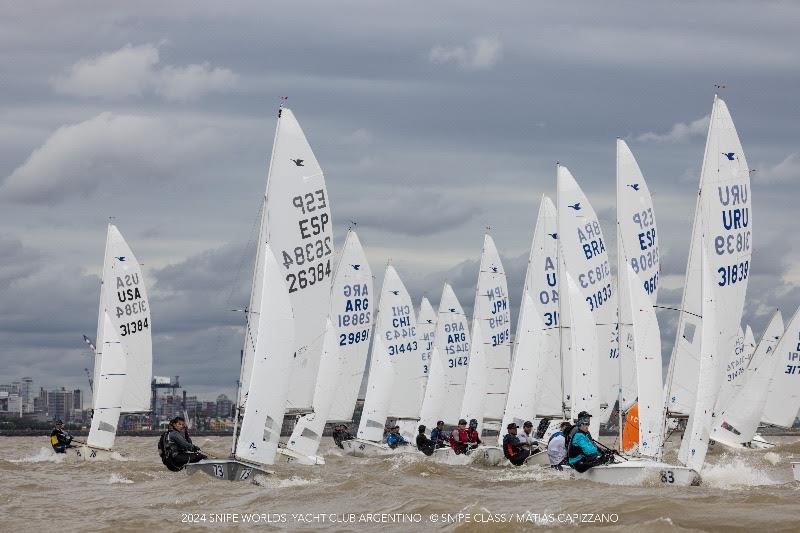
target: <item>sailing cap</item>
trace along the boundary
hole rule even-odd
[[[515,429],[517,429],[519,426],[515,423],[511,422],[513,423],[508,424],[507,427],[508,430]]]
[[[458,423],[459,427],[461,425],[466,425],[467,423],[468,422],[464,419],[460,419]]]
[[[478,425],[478,421],[474,418],[470,420],[469,425],[471,427],[476,428]]]
[[[444,423],[444,421],[440,420],[439,419],[436,423],[437,427],[439,425],[443,425]]]
[[[179,415],[170,420],[170,424],[171,422],[173,424],[180,421],[185,423],[186,421],[184,417]]]
[[[578,413],[578,419],[585,418],[590,418],[593,416],[586,411],[582,411]]]
[[[418,430],[421,434],[422,433],[426,430],[426,426],[424,425],[419,425]]]
[[[523,427],[533,427],[533,423],[530,421],[525,421],[523,425]]]

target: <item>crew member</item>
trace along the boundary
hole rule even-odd
[[[444,430],[444,422],[440,420],[436,422],[436,427],[432,430],[431,435],[431,440],[435,442],[436,448],[442,448],[447,446],[447,436]]]
[[[468,439],[471,448],[475,448],[482,443],[480,436],[480,432],[477,430],[478,426],[478,421],[475,419],[471,419],[469,423],[468,434]]]
[[[69,433],[64,431],[64,422],[60,419],[55,421],[54,428],[51,433],[50,440],[52,447],[56,453],[66,453],[66,449],[74,447],[71,444],[73,437]]]
[[[349,428],[344,424],[340,424],[333,427],[332,437],[335,443],[338,447],[343,448],[342,442],[346,440],[351,440],[355,437],[349,432]]]
[[[467,428],[467,423],[465,419],[460,419],[458,423],[458,427],[451,432],[449,439],[450,446],[456,454],[461,454],[468,453],[470,447],[469,440],[469,432]]]
[[[589,426],[590,422],[589,418],[579,418],[576,424],[577,428],[570,441],[568,451],[568,462],[575,470],[582,473],[593,467],[607,462],[607,457],[601,453],[593,441],[589,432]]]
[[[560,424],[560,430],[552,434],[548,442],[547,451],[551,467],[558,470],[563,470],[562,466],[566,461],[567,457],[566,440],[566,436],[571,428],[570,422],[565,421]]]
[[[436,447],[435,442],[427,437],[425,434],[426,426],[421,424],[418,428],[418,434],[416,438],[416,445],[419,450],[427,456],[431,456],[433,454]]]
[[[539,441],[533,436],[533,423],[530,421],[525,421],[523,425],[523,433],[517,433],[517,436],[522,446],[533,453],[537,453],[540,451],[538,447]]]
[[[402,436],[399,432],[400,426],[395,424],[390,430],[386,437],[386,441],[390,448],[394,449],[398,446],[403,445],[407,445],[408,443]]]
[[[181,416],[177,416],[170,421],[169,430],[161,435],[158,446],[159,452],[163,463],[170,471],[180,471],[189,463],[195,463],[208,457],[201,452],[200,448],[194,445],[189,435],[185,419]]]
[[[508,432],[503,439],[503,451],[505,456],[510,462],[516,466],[521,466],[531,454],[530,450],[525,449],[522,445],[517,435],[518,426],[513,422],[507,425]]]

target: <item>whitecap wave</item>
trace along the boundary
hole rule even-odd
[[[38,453],[35,455],[18,459],[8,460],[12,463],[35,463],[48,462],[59,463],[64,461],[66,457],[66,454],[58,454],[50,448],[45,447],[41,447]]]
[[[109,479],[108,484],[130,484],[134,483],[133,481],[124,477],[116,473],[112,473]]]
[[[767,471],[753,466],[744,456],[732,456],[728,454],[724,454],[719,461],[713,464],[706,464],[701,473],[703,485],[724,489],[737,488],[743,486],[752,486],[775,485],[783,482],[773,479]]]

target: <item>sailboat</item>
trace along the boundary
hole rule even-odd
[[[237,395],[237,415],[230,460],[206,460],[186,467],[188,471],[201,470],[217,478],[234,481],[250,479],[254,472],[274,463],[284,415],[287,410],[295,414],[311,413],[316,379],[321,358],[330,303],[331,263],[333,248],[330,209],[323,173],[299,124],[289,108],[280,107],[263,201],[251,292],[247,315]]]
[[[263,248],[262,270],[256,274],[260,278],[261,302],[270,302],[251,314],[258,320],[259,332],[253,352],[253,360],[248,367],[248,389],[245,393],[246,403],[239,431],[234,433],[232,447],[232,459],[208,459],[185,465],[189,474],[200,471],[220,480],[237,481],[253,480],[255,474],[268,474],[266,466],[274,464],[279,442],[286,402],[294,364],[294,318],[289,297],[282,270],[268,243]]]
[[[599,383],[599,411],[591,412],[594,424],[606,422],[617,399],[619,389],[616,339],[617,335],[617,304],[606,243],[597,215],[583,192],[568,169],[562,165],[557,166],[558,194],[558,238],[564,266],[572,276],[591,311],[597,330],[597,350],[599,361],[597,368]],[[573,403],[575,394],[579,392],[572,389]]]
[[[724,403],[722,409],[715,413],[711,436],[714,441],[729,446],[738,448],[744,446],[750,447],[756,433],[767,399],[770,383],[773,377],[778,358],[776,348],[784,332],[784,325],[780,311],[775,311],[742,377],[737,377],[738,385],[731,394],[730,399]],[[728,370],[727,375],[732,375]]]
[[[347,235],[333,281],[330,316],[326,329],[322,356],[314,396],[315,411],[299,418],[285,448],[279,449],[279,459],[287,462],[307,465],[324,464],[323,456],[317,454],[326,422],[347,422],[352,420],[356,399],[365,369],[369,340],[372,333],[372,307],[370,303],[373,287],[372,274],[363,249],[355,231],[350,230]]]
[[[558,248],[557,211],[550,198],[543,196],[541,200],[527,267],[513,349],[513,370],[499,440],[502,444],[503,430],[512,422],[521,427],[525,421],[548,420],[541,438],[546,442],[567,416],[566,412],[571,402],[569,392],[571,386],[570,379],[569,352],[561,349],[562,332],[568,340],[568,330],[562,330],[558,280]],[[545,453],[533,455],[527,462],[550,464]]]
[[[752,201],[749,171],[740,142],[727,106],[723,100],[715,95],[701,174],[697,213],[701,214],[700,264],[702,269],[700,279],[702,287],[700,359],[694,406],[687,422],[687,427],[679,454],[680,462],[698,471],[702,468],[708,448],[713,411],[723,375],[725,356],[733,351],[743,309],[752,252]]]
[[[96,460],[109,458],[114,445],[119,418],[122,413],[144,413],[150,411],[150,384],[152,373],[152,347],[150,306],[140,264],[116,226],[108,224],[99,305],[93,388],[93,415],[87,442],[70,450],[76,460]]]
[[[797,382],[800,375],[800,323],[800,308],[798,308],[788,324],[784,333],[775,349],[775,369],[769,384],[766,403],[760,419],[764,424],[787,428],[792,427],[800,406],[800,389]]]
[[[422,374],[418,358],[418,345],[413,305],[409,293],[393,266],[388,265],[385,272],[379,303],[372,343],[369,375],[364,405],[356,439],[348,440],[342,442],[345,453],[358,457],[366,457],[389,454],[404,450],[392,450],[387,444],[383,443],[386,420],[392,407],[393,392],[396,386],[401,390],[397,376],[396,366],[404,368],[416,368],[420,376]],[[419,378],[418,387],[408,391],[408,395],[415,399],[421,397],[422,377]],[[406,372],[400,372],[401,380]]]

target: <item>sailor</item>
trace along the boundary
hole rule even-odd
[[[540,452],[538,445],[540,444],[533,434],[533,423],[530,421],[525,421],[523,425],[523,433],[517,433],[517,437],[522,445],[525,449],[531,450],[532,454]]]
[[[548,442],[547,451],[550,462],[551,468],[562,470],[562,466],[566,461],[567,457],[566,440],[566,435],[571,428],[570,422],[565,421],[560,424],[560,430],[554,433],[551,436]]]
[[[158,444],[159,453],[162,459],[163,464],[171,471],[181,471],[187,463],[195,463],[208,457],[202,453],[199,447],[195,446],[189,436],[185,420],[183,416],[177,416],[170,421],[168,431],[162,434]]]
[[[348,427],[344,424],[340,424],[333,427],[332,438],[337,446],[343,449],[343,445],[342,442],[346,440],[352,440],[354,437],[350,432]]]
[[[456,454],[461,454],[468,453],[470,448],[469,433],[467,427],[467,423],[465,419],[460,419],[458,423],[458,427],[451,432],[449,439],[450,446]]]
[[[581,411],[576,419],[576,423],[570,428],[569,432],[564,435],[566,435],[565,444],[567,450],[569,450],[571,440],[579,430],[578,427],[577,421],[581,419],[591,419],[592,415],[585,411]],[[589,435],[589,439],[593,440],[590,434]]]
[[[436,448],[441,448],[446,447],[447,443],[447,436],[444,430],[444,422],[440,420],[436,422],[436,427],[432,430],[431,435],[431,440],[435,442]]]
[[[482,443],[480,436],[480,432],[477,430],[478,426],[478,421],[475,419],[471,419],[469,423],[468,434],[468,439],[471,448],[475,448]]]
[[[582,473],[593,467],[608,462],[607,457],[599,451],[592,438],[589,432],[589,427],[590,421],[588,417],[584,418],[579,418],[576,423],[576,429],[570,441],[568,451],[568,463],[577,471]]]
[[[436,447],[435,442],[427,437],[425,434],[426,426],[424,425],[419,425],[418,430],[418,434],[416,438],[416,445],[419,450],[427,456],[432,455]]]
[[[513,422],[507,425],[508,432],[503,438],[503,451],[506,458],[515,466],[521,466],[531,454],[530,450],[525,449],[517,436],[517,432],[518,426]]]
[[[409,443],[400,435],[399,430],[400,429],[399,425],[394,425],[396,426],[391,427],[389,432],[386,437],[386,441],[390,448],[395,449],[397,446],[406,445]]]
[[[71,444],[73,437],[69,433],[64,431],[64,422],[60,419],[55,421],[54,428],[51,433],[50,440],[52,447],[56,453],[66,453],[66,449],[74,447]]]

